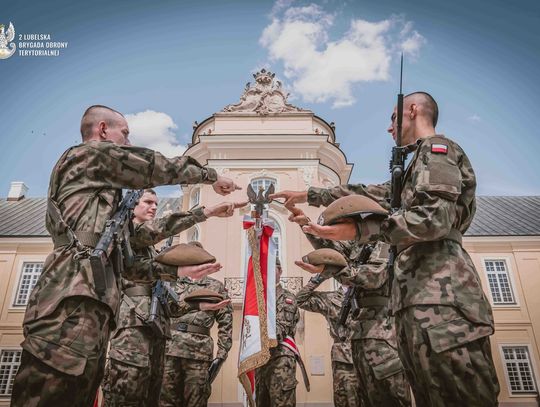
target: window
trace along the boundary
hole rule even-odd
[[[251,181],[251,185],[254,191],[257,193],[261,187],[266,191],[271,184],[276,185],[276,181],[275,179],[267,178],[258,178]]]
[[[20,364],[22,350],[2,350],[0,354],[0,396],[7,396],[11,395],[14,379]]]
[[[36,283],[38,279],[41,274],[43,267],[43,263],[39,262],[40,263],[24,263],[22,272],[14,303],[15,306],[25,306],[28,302],[29,296]]]
[[[189,203],[190,208],[192,208],[200,204],[200,188],[194,188],[196,189],[192,190],[190,197],[190,205]]]
[[[511,392],[512,394],[521,393],[536,393],[537,391],[527,346],[503,346],[502,348],[503,356]]]
[[[280,261],[284,261],[285,260],[281,258],[281,231],[278,223],[274,220],[275,229],[271,237],[276,247],[276,258],[280,259]]]
[[[515,298],[510,281],[509,274],[506,263],[506,261],[501,259],[502,260],[485,260],[485,267],[490,290],[493,301],[493,304],[516,304]]]
[[[199,231],[197,227],[192,227],[194,228],[189,229],[187,235],[187,241],[190,242],[195,241],[199,241]]]

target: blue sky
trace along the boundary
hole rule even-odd
[[[298,2],[290,1],[202,1],[90,1],[9,2],[3,5],[0,23],[13,23],[18,33],[48,33],[54,41],[69,41],[69,46],[57,57],[23,57],[16,55],[0,62],[2,92],[0,150],[0,196],[6,196],[11,181],[22,180],[30,187],[30,196],[45,196],[51,168],[66,147],[79,143],[79,119],[86,106],[99,103],[115,107],[140,124],[154,124],[151,130],[135,139],[149,146],[155,139],[178,151],[190,140],[193,120],[202,120],[230,103],[235,103],[254,70],[264,67],[275,72],[291,93],[291,102],[337,124],[337,137],[350,162],[355,163],[351,182],[380,182],[386,180],[391,139],[386,132],[398,85],[398,50],[408,44],[405,66],[404,93],[425,89],[437,98],[441,112],[438,130],[461,144],[471,159],[478,177],[478,193],[485,195],[540,195],[540,138],[536,133],[539,109],[540,35],[540,3],[532,1],[349,1]],[[314,48],[299,47],[303,41]]]

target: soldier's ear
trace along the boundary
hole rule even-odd
[[[107,123],[104,121],[99,121],[97,127],[98,125],[98,133],[101,140],[106,140],[106,132],[108,128]]]

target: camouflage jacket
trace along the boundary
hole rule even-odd
[[[313,246],[317,248],[325,247],[334,249],[342,253],[348,259],[348,266],[333,273],[333,277],[342,284],[356,287],[356,298],[360,311],[353,328],[352,340],[365,339],[378,339],[387,341],[392,346],[397,347],[395,330],[394,317],[389,315],[390,297],[387,266],[389,245],[380,241],[376,243],[370,256],[366,262],[362,264],[360,258],[362,246],[353,241],[333,241],[319,238],[306,234]],[[382,303],[374,304],[373,300]]]
[[[72,147],[65,152],[53,168],[49,185],[48,198],[57,203],[64,221],[75,231],[97,236],[103,231],[106,222],[116,210],[121,196],[122,188],[140,189],[167,184],[204,183],[212,183],[218,178],[215,170],[203,167],[195,160],[186,156],[169,159],[154,151],[138,147],[118,146],[111,142],[101,142],[93,141]],[[88,258],[74,259],[78,249],[66,245],[60,246],[60,236],[65,233],[65,228],[51,217],[49,210],[46,217],[46,227],[57,247],[46,259],[42,274],[31,294],[25,316],[25,323],[39,319],[51,313],[63,299],[72,296],[82,296],[91,298],[106,304],[115,315],[118,311],[120,296],[119,282],[112,271],[109,276],[113,282],[114,287],[103,296],[98,296],[94,289],[93,276]]]
[[[217,353],[216,357],[225,360],[232,345],[233,313],[231,304],[217,311],[202,311],[172,305],[171,309],[173,314],[171,321],[171,327],[172,339],[167,341],[167,355],[189,359],[209,361],[213,360],[214,344],[211,336],[196,333],[182,332],[175,329],[178,324],[182,323],[210,329],[216,321],[218,329]],[[182,299],[188,294],[199,289],[209,289],[219,293],[228,299],[228,294],[222,282],[210,277],[206,277],[200,280],[192,280],[188,278],[181,278],[173,285],[180,299],[180,306],[187,304]]]
[[[160,276],[163,280],[176,281],[177,267],[165,265],[153,260],[157,253],[153,245],[169,237],[177,234],[206,219],[202,208],[197,208],[192,211],[175,213],[150,221],[135,225],[135,235],[130,239],[135,257],[135,261],[132,267],[126,272],[134,281],[122,277],[122,300],[117,325],[118,329],[137,326],[145,326],[145,322],[150,316],[151,296],[128,296],[123,292],[127,289],[139,286],[145,286],[149,287],[153,285],[152,279],[156,276]],[[161,324],[165,333],[169,336],[169,319],[161,313]]]
[[[384,221],[381,228],[382,237],[389,243],[398,246],[401,250],[395,262],[395,276],[392,288],[392,304],[394,313],[407,306],[419,304],[437,304],[453,306],[461,310],[469,321],[494,327],[491,308],[482,290],[478,274],[468,254],[454,238],[450,239],[451,230],[465,233],[472,221],[475,211],[475,200],[476,178],[469,159],[459,145],[447,138],[438,135],[418,140],[414,154],[404,174],[401,209]],[[309,203],[316,206],[327,205],[341,196],[353,193],[368,196],[387,206],[390,195],[390,182],[380,185],[347,185],[325,190],[310,188],[308,195]]]
[[[299,320],[300,316],[295,296],[289,291],[283,288],[280,284],[276,284],[276,330],[278,345],[277,347],[271,349],[271,358],[286,355],[294,357],[294,353],[289,349],[279,344],[286,336],[295,337],[296,330],[296,326]]]
[[[329,326],[330,334],[334,342],[332,347],[331,356],[331,361],[353,364],[351,342],[350,342],[353,332],[350,319],[347,321],[346,326],[342,326],[339,322],[339,316],[344,296],[342,288],[335,291],[314,291],[319,285],[310,281],[296,294],[298,307],[307,311],[318,313],[324,316]]]

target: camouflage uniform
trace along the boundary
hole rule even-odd
[[[165,336],[157,334],[147,323],[150,314],[152,282],[138,282],[122,279],[123,293],[116,331],[112,335],[109,353],[109,361],[106,368],[103,386],[104,406],[158,406],[163,374],[166,337],[170,338],[169,319],[158,304],[160,330]],[[157,254],[153,246],[139,246],[141,242],[156,243],[166,238],[177,234],[206,219],[202,207],[191,212],[175,213],[162,218],[136,225],[136,240],[132,246],[136,259],[133,268],[138,270],[136,274],[141,275],[146,273],[150,276],[156,273],[167,275],[171,273],[165,270],[173,267],[167,266],[152,260]]]
[[[341,288],[335,291],[327,292],[315,291],[319,284],[311,280],[297,293],[296,298],[298,307],[307,311],[319,313],[324,316],[329,326],[331,336],[334,342],[332,348],[331,354],[333,377],[333,389],[334,405],[337,407],[357,407],[361,405],[360,392],[360,383],[353,364],[353,359],[350,341],[354,330],[350,318],[343,327],[339,322],[339,316],[344,296],[343,290]]]
[[[461,236],[468,228],[475,212],[475,197],[476,179],[470,162],[461,148],[454,142],[441,135],[418,140],[414,147],[415,152],[404,175],[402,196],[402,208],[382,224],[381,232],[386,241],[397,246],[399,252],[394,269],[395,275],[392,284],[392,307],[395,314],[399,353],[413,390],[417,406],[496,406],[499,387],[489,344],[489,337],[494,331],[492,310],[482,290],[479,277],[471,259],[461,244]],[[338,197],[352,193],[370,196],[386,206],[390,195],[390,183],[374,186],[350,185],[324,190],[309,188],[308,201],[314,205],[327,205]]]
[[[160,406],[180,406],[199,407],[206,406],[211,392],[208,370],[213,359],[214,343],[209,330],[216,321],[218,327],[217,358],[225,360],[232,345],[232,308],[230,304],[217,311],[206,311],[181,309],[172,304],[171,328],[172,338],[167,340],[164,372]],[[200,280],[192,280],[188,278],[179,279],[175,287],[180,299],[192,292],[199,289],[208,289],[219,293],[228,299],[228,294],[223,284],[219,281],[210,277],[206,277]],[[186,304],[181,300],[181,306]]]
[[[296,406],[296,386],[298,382],[296,379],[296,361],[294,353],[289,349],[281,344],[271,350],[270,360],[263,366],[257,369],[255,375],[256,405],[260,407],[292,407]],[[278,342],[281,342],[287,335],[294,338],[297,324],[299,320],[299,313],[296,301],[295,296],[279,284],[276,287],[276,330]]]
[[[46,259],[43,271],[29,299],[23,325],[24,336],[22,361],[14,383],[12,401],[13,406],[53,405],[86,406],[92,403],[103,374],[105,354],[110,332],[114,327],[120,300],[118,270],[109,269],[107,275],[111,289],[103,295],[97,294],[87,253],[77,256],[78,249],[68,242],[64,228],[54,217],[49,206],[46,219],[47,227],[56,248]],[[166,158],[160,154],[148,149],[115,145],[111,142],[92,141],[67,149],[53,169],[47,197],[57,203],[64,221],[74,230],[82,243],[91,247],[95,244],[107,221],[117,208],[123,188],[145,188],[162,184],[211,183],[217,179],[216,171],[202,167],[197,161],[189,157]],[[144,271],[144,275],[132,275],[127,271],[126,278],[140,280],[154,279],[159,276]]]
[[[352,358],[360,381],[361,397],[365,407],[388,406],[411,406],[410,389],[403,366],[398,356],[394,318],[389,315],[389,289],[387,264],[388,256],[388,245],[379,241],[374,247],[367,261],[362,263],[361,254],[363,247],[352,241],[344,241],[340,242],[318,238],[312,235],[305,234],[315,248],[327,247],[341,252],[348,260],[349,266],[338,271],[332,272],[333,277],[342,283],[356,288],[356,303],[360,309],[357,319],[353,320],[352,347]]]

